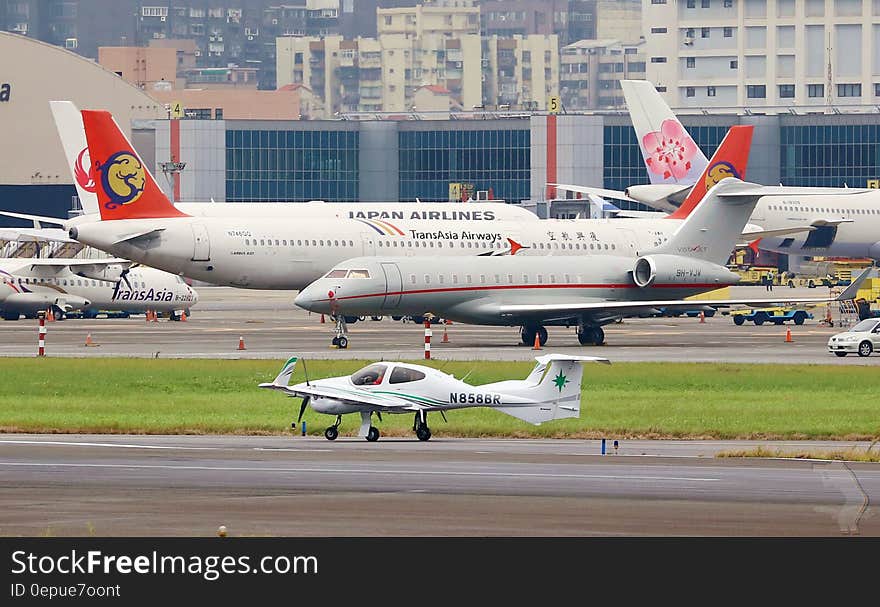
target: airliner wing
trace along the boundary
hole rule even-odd
[[[379,395],[367,391],[341,390],[325,386],[305,386],[301,384],[296,386],[280,386],[270,383],[261,383],[258,387],[273,389],[283,392],[291,396],[317,398],[326,398],[358,406],[372,406],[386,410],[393,409],[417,411],[430,408],[394,395],[383,394]]]
[[[58,242],[71,243],[75,242],[68,237],[66,230],[43,228],[38,229],[30,228],[2,228],[0,231],[0,240],[23,242]]]
[[[846,219],[843,218],[839,219],[820,219],[814,220],[811,224],[814,228],[821,227],[832,227],[840,225],[844,223],[853,223],[854,219]]]
[[[782,236],[799,233],[813,231],[818,227],[814,225],[809,226],[800,226],[770,230],[746,230],[742,232],[741,237],[748,241],[753,241],[757,239]]]
[[[665,300],[564,302],[540,304],[517,304],[500,306],[499,310],[502,317],[533,317],[548,320],[566,319],[578,316],[588,316],[598,320],[652,312],[661,308],[668,309],[692,309],[708,306],[714,307],[745,306],[768,306],[803,303],[827,303],[854,299],[861,285],[874,268],[866,268],[839,296],[831,298],[814,298],[784,297],[773,299],[727,299],[705,300]]]
[[[67,220],[59,218],[52,217],[18,213],[17,212],[5,211],[0,210],[0,215],[31,221],[37,221],[43,223],[49,223],[55,225],[65,225]]]
[[[607,189],[566,184],[561,184],[549,183],[546,185],[555,187],[562,190],[584,194],[593,194],[605,198],[611,198],[617,200],[621,200],[633,202],[638,202],[625,194],[625,192]]]

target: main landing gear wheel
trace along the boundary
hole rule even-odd
[[[338,430],[336,426],[330,426],[324,431],[324,435],[326,439],[331,441],[335,440],[338,436]]]
[[[378,440],[380,436],[379,430],[375,427],[371,426],[366,436],[366,440],[370,442],[374,442]]]
[[[523,326],[521,329],[521,341],[523,345],[529,346],[533,346],[537,335],[540,345],[544,346],[548,339],[548,334],[545,327],[539,325],[537,326]]]
[[[843,357],[847,356],[847,352],[837,351],[835,351],[834,354],[838,357]]]
[[[597,327],[582,327],[583,330],[579,329],[577,333],[578,340],[581,345],[602,345],[605,340],[604,331],[601,327],[595,326]]]
[[[428,441],[431,437],[431,431],[427,425],[419,425],[416,430],[416,434],[417,438],[421,441]]]
[[[419,441],[428,441],[431,437],[431,432],[427,422],[427,413],[419,411],[415,414],[413,428]]]

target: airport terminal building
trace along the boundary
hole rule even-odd
[[[110,109],[164,187],[177,200],[245,202],[258,201],[443,201],[482,196],[515,203],[542,201],[554,194],[545,186],[552,181],[619,189],[648,179],[629,119],[624,113],[586,113],[570,114],[473,112],[433,114],[351,115],[335,120],[273,120],[169,119],[164,105],[99,65],[63,49],[15,35],[0,33],[0,52],[20,59],[7,64],[0,76],[0,134],[7,150],[0,168],[0,194],[5,209],[65,216],[75,193],[48,107],[49,99],[70,99],[81,107]],[[880,114],[873,105],[861,112],[758,114],[683,114],[682,120],[708,157],[732,124],[753,124],[755,133],[747,178],[761,183],[809,186],[874,186],[880,177]],[[162,166],[172,159],[187,163],[176,179],[163,175]],[[217,115],[194,112],[192,116]]]

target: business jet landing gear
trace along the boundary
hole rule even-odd
[[[601,345],[605,343],[605,338],[603,329],[598,326],[578,326],[577,333],[578,340],[581,345]]]
[[[335,325],[336,323],[335,330],[336,335],[332,340],[332,345],[342,349],[346,349],[348,345],[347,332],[347,326],[345,318],[343,315],[338,315],[334,317]]]
[[[335,440],[338,436],[338,427],[341,423],[341,415],[337,415],[336,422],[334,425],[329,427],[325,430],[324,435],[326,439],[331,441]]]
[[[415,414],[413,428],[419,441],[428,441],[431,437],[431,431],[427,424],[427,413],[424,411],[420,411]]]
[[[547,343],[548,335],[546,328],[540,325],[524,325],[521,329],[521,341],[523,345],[529,346],[533,346],[537,335],[540,345],[543,346]]]

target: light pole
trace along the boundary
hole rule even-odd
[[[177,175],[185,168],[186,164],[185,162],[174,161],[173,159],[170,161],[160,163],[160,167],[171,186],[171,195],[172,203],[177,203]]]

